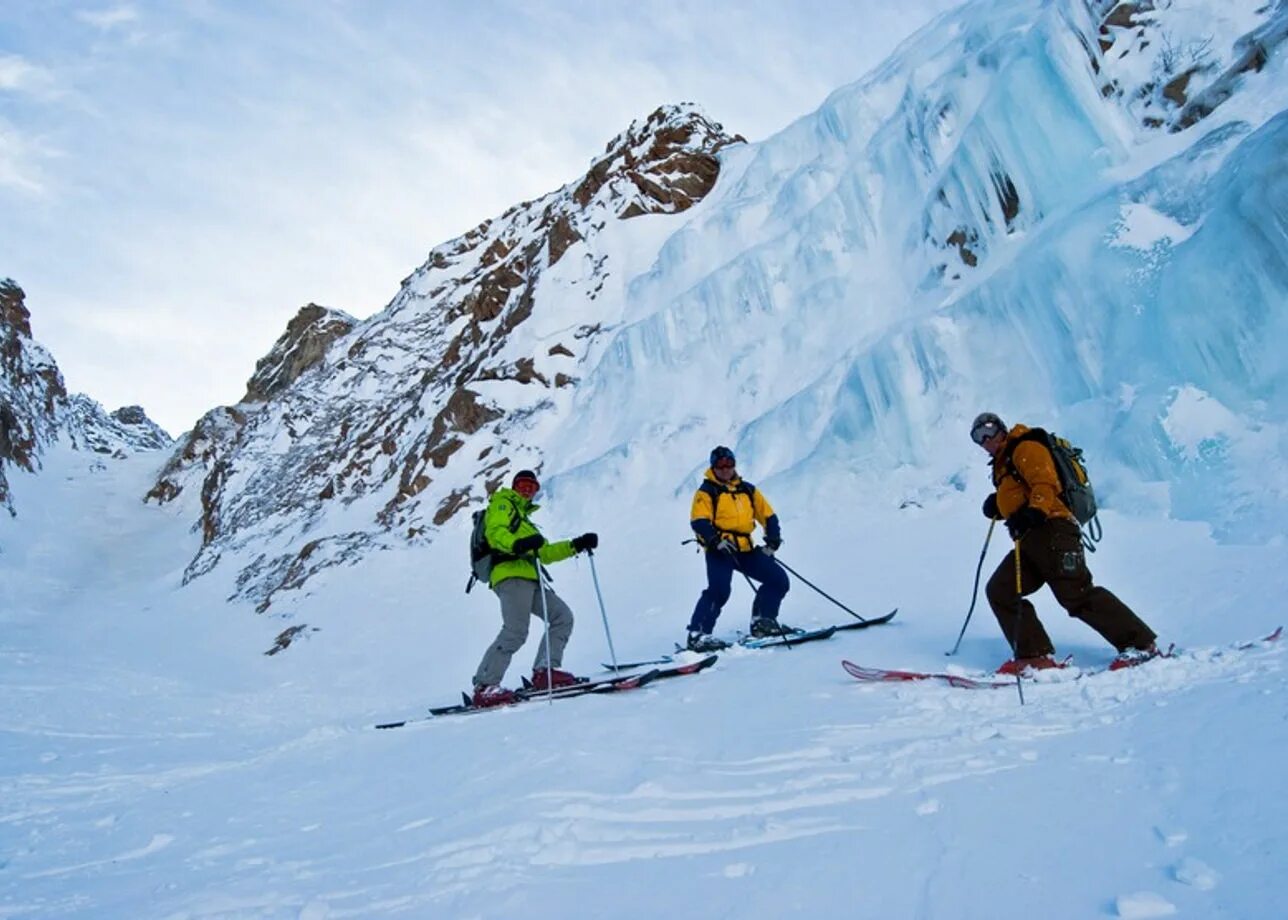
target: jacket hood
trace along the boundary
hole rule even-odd
[[[538,509],[540,505],[527,499],[520,493],[512,488],[506,487],[497,490],[497,494],[503,496],[512,502],[521,510],[530,513]]]
[[[1006,432],[1006,439],[1001,448],[996,455],[988,457],[988,464],[994,465],[1002,460],[1009,446],[1013,444],[1015,440],[1030,431],[1030,427],[1023,424],[1015,424]]]

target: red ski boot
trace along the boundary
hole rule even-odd
[[[1024,672],[1032,670],[1034,671],[1066,667],[1065,663],[1055,660],[1053,656],[1049,654],[1040,656],[1012,659],[1004,663],[997,669],[996,673],[1006,675],[1024,674]]]
[[[475,687],[472,702],[473,706],[480,708],[488,708],[510,704],[517,701],[517,697],[513,692],[498,685],[480,685]]]
[[[1158,657],[1170,657],[1171,649],[1166,652],[1159,649],[1154,642],[1145,649],[1127,649],[1120,653],[1108,666],[1108,670],[1115,671],[1133,667]]]
[[[549,671],[545,668],[538,668],[533,671],[531,679],[532,688],[537,691],[544,691],[551,688],[558,689],[586,682],[584,678],[578,678],[569,672],[556,668]]]

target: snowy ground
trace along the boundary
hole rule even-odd
[[[1106,515],[1107,540],[1092,569],[1164,635],[1195,654],[1130,672],[1031,686],[1022,709],[1014,692],[857,684],[841,671],[840,658],[896,668],[993,667],[1006,651],[982,601],[959,656],[944,658],[964,616],[985,527],[974,491],[935,508],[886,513],[855,495],[851,519],[782,507],[788,563],[866,615],[900,606],[896,623],[792,650],[726,653],[713,671],[613,697],[577,699],[375,732],[369,725],[454,699],[498,623],[490,593],[462,594],[464,547],[388,553],[322,579],[292,608],[261,615],[222,602],[227,586],[210,581],[176,589],[195,539],[184,523],[137,501],[155,457],[105,465],[56,452],[41,477],[15,476],[20,517],[0,527],[0,918],[639,917],[928,917],[1274,917],[1287,894],[1288,807],[1281,767],[1288,741],[1283,648],[1219,655],[1218,647],[1266,633],[1285,619],[1283,546],[1216,547],[1200,526]],[[618,509],[548,510],[550,523],[604,534],[597,566],[619,657],[650,656],[679,638],[702,575],[683,533],[687,497],[624,530]],[[566,664],[588,674],[608,655],[588,565],[576,560],[555,567],[556,586],[580,617]],[[1112,651],[1042,595],[1038,602],[1060,650],[1086,665],[1104,664]],[[797,625],[842,621],[846,616],[797,583],[782,618]],[[302,622],[316,629],[279,656],[263,656],[280,630]],[[738,585],[721,627],[744,627],[750,591]],[[531,664],[531,642],[510,669],[511,682]],[[994,538],[989,567],[1002,560],[1006,541]]]

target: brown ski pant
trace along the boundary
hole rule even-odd
[[[1106,588],[1095,586],[1087,566],[1077,523],[1067,519],[1051,518],[1025,535],[1020,542],[1020,596],[1027,596],[1037,591],[1045,584],[1049,585],[1057,601],[1070,615],[1088,624],[1120,652],[1131,648],[1144,649],[1154,642],[1156,635],[1132,610]],[[987,583],[986,594],[991,607],[1017,658],[1031,658],[1055,653],[1053,646],[1030,601],[1017,597],[1015,555],[1013,550],[1007,554]]]

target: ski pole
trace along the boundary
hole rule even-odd
[[[984,561],[996,522],[996,518],[991,518],[989,527],[979,559],[974,579],[974,585],[972,591],[972,599],[962,627],[952,650],[945,653],[948,657],[956,654],[963,638],[977,602],[979,584]]]
[[[598,601],[614,672],[617,673],[619,669],[608,621],[596,570],[593,550],[587,549],[587,554],[589,558],[593,581]]]
[[[538,577],[542,619],[545,629],[543,639],[545,650],[547,677],[547,696],[548,702],[553,703],[553,673],[550,639],[550,633],[545,588],[545,575],[539,558],[535,552],[532,557]]]
[[[829,595],[783,561],[775,553],[772,557],[777,564],[825,598],[861,622],[866,623],[869,621]]]
[[[1025,704],[1018,660],[1017,650],[1022,620],[1023,599],[1022,590],[1022,571],[1021,562],[1020,539],[1014,539],[1014,552],[1017,600],[1016,601],[1016,621],[1014,634],[1015,638],[1011,642],[1012,660],[1016,661],[1015,677],[1020,706]]]
[[[758,594],[759,590],[750,577],[737,562],[733,554],[729,554],[733,565],[743,576],[753,593]],[[704,548],[701,542],[696,539],[689,539],[681,542],[681,545],[692,543],[698,544],[700,551]]]

